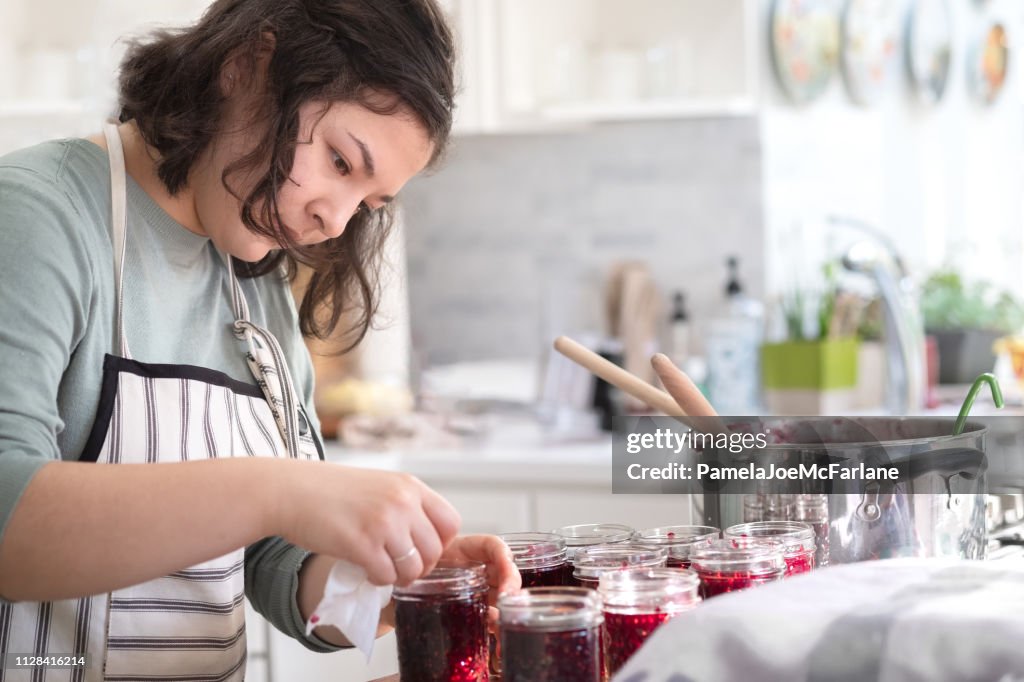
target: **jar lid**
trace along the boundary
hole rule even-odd
[[[622,524],[604,524],[582,524],[566,526],[557,529],[551,532],[564,538],[567,546],[571,548],[601,544],[624,542],[630,540],[635,532],[632,527]]]
[[[531,532],[504,533],[499,536],[509,548],[512,554],[513,561],[519,569],[534,569],[557,565],[566,562],[566,544],[565,539],[555,533]]]
[[[435,595],[464,596],[487,589],[486,567],[483,563],[471,561],[442,561],[430,573],[403,587],[396,586],[393,593],[396,598]]]
[[[653,548],[631,543],[619,543],[608,545],[600,545],[579,549],[574,558],[574,577],[596,580],[605,572],[633,568],[665,566],[668,551],[664,548]]]
[[[703,547],[694,552],[691,556],[692,567],[697,571],[742,571],[767,574],[780,573],[785,570],[785,562],[781,546],[760,542],[743,547],[732,546],[724,540],[707,547]]]
[[[606,606],[627,606],[649,604],[678,607],[699,602],[698,590],[700,582],[699,577],[694,571],[681,568],[639,568],[625,570],[606,572],[601,575],[598,590]]]
[[[576,587],[533,587],[499,596],[498,606],[501,628],[518,628],[553,632],[568,631],[594,627],[604,622],[600,598],[594,590]]]
[[[697,547],[709,544],[720,537],[720,530],[714,527],[691,525],[678,525],[652,528],[638,531],[634,544],[653,548],[663,547],[667,548],[670,557],[681,559],[687,559],[692,552]]]
[[[759,521],[734,525],[725,530],[724,535],[725,539],[736,538],[773,539],[783,543],[787,552],[798,552],[816,549],[814,529],[808,523],[796,521]]]

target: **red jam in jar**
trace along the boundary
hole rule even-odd
[[[572,567],[567,558],[565,539],[553,533],[521,532],[503,534],[499,536],[511,550],[514,562],[519,570],[523,588],[549,586],[571,585]]]
[[[706,599],[720,594],[736,591],[782,579],[785,573],[786,567],[781,547],[773,543],[748,542],[745,546],[739,546],[727,540],[722,540],[709,547],[696,550],[691,558],[693,568],[701,580],[701,594]]]
[[[702,600],[698,594],[700,581],[694,571],[672,568],[650,568],[619,571],[602,574],[598,591],[603,601],[604,614],[603,639],[605,670],[607,676],[613,676],[637,650],[657,627],[668,620],[695,607]]]
[[[502,596],[499,600],[503,682],[599,682],[602,678],[599,655],[602,615],[600,599],[593,590],[570,587],[544,587],[526,589]]]
[[[567,554],[570,563],[574,562],[576,552],[583,548],[597,545],[622,543],[631,540],[635,534],[635,530],[629,526],[621,524],[585,524],[566,526],[551,532],[563,538],[566,542]]]
[[[740,524],[727,528],[724,533],[725,539],[748,538],[755,541],[764,540],[776,541],[783,544],[786,566],[786,575],[789,576],[810,571],[814,568],[817,549],[814,530],[808,523],[795,521],[765,521]]]
[[[394,589],[395,625],[400,676],[403,682],[476,682],[488,679],[487,603],[486,598],[488,588],[484,564],[476,562],[442,562],[429,574],[405,587]]]
[[[718,528],[707,526],[679,525],[654,528],[638,531],[634,544],[655,548],[665,548],[668,552],[666,566],[676,568],[690,568],[690,555],[695,548],[706,546],[721,536]]]
[[[611,545],[599,545],[580,550],[575,556],[573,577],[578,586],[597,589],[600,578],[604,573],[626,569],[664,567],[667,557],[667,551],[663,548],[651,548],[630,542]]]

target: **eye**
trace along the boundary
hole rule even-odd
[[[351,168],[347,161],[335,150],[331,148],[331,159],[333,164],[342,176],[347,175],[351,172]]]

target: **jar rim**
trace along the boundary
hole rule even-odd
[[[533,587],[501,595],[498,602],[501,628],[518,628],[554,632],[594,627],[603,623],[602,602],[596,591],[579,587]]]
[[[515,532],[513,533],[503,533],[498,536],[508,547],[512,555],[512,559],[518,568],[523,569],[541,568],[557,565],[565,562],[567,556],[565,539],[555,533],[535,532]]]
[[[756,539],[769,539],[776,540],[784,544],[788,550],[815,549],[815,533],[813,528],[809,523],[798,521],[759,521],[739,524],[727,528],[723,534],[724,538],[737,538],[744,537]]]
[[[396,598],[435,595],[457,595],[487,591],[486,565],[481,562],[471,561],[443,561],[438,563],[430,573],[403,587],[395,587],[393,593]]]
[[[573,547],[607,543],[622,542],[630,540],[635,535],[635,528],[624,524],[606,523],[598,523],[594,524],[580,524],[564,526],[553,530],[552,533],[560,536],[565,540],[567,547]]]
[[[761,571],[770,572],[785,570],[785,562],[781,545],[768,544],[766,543],[739,548],[721,544],[699,549],[691,555],[692,568],[697,571],[721,569]]]
[[[659,595],[669,596],[691,592],[695,594],[700,582],[699,577],[694,570],[681,568],[655,567],[647,568],[626,569],[619,571],[607,572],[601,575],[598,591],[604,599],[614,601],[618,595],[631,595],[645,597]]]
[[[602,573],[630,568],[659,567],[664,566],[669,552],[664,548],[653,548],[631,543],[618,543],[616,544],[598,545],[579,550],[574,557],[574,575],[582,578],[597,579]]]
[[[720,529],[708,526],[684,526],[669,526],[647,529],[639,532],[634,542],[639,545],[653,547],[663,547],[667,549],[670,557],[674,559],[686,560],[696,548],[709,544],[720,537]]]

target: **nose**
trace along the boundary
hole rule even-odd
[[[334,201],[328,200],[323,201],[314,209],[314,214],[321,232],[329,239],[340,237],[344,231],[352,217],[358,212],[361,205],[358,200],[343,200],[339,199]]]

